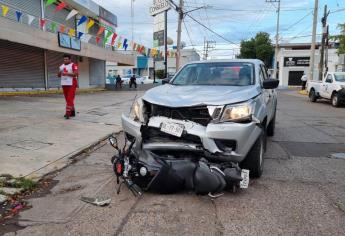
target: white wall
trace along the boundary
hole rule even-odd
[[[78,64],[79,68],[79,75],[78,80],[79,84],[79,88],[88,88],[90,85],[89,67],[89,58],[85,57],[84,56],[81,63],[79,60]]]

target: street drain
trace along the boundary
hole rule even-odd
[[[53,145],[53,143],[47,143],[39,141],[33,140],[26,140],[18,142],[11,144],[7,144],[7,145],[12,147],[19,148],[32,151],[37,150]]]
[[[344,159],[345,161],[345,153],[333,153],[332,155],[331,153],[331,158],[342,159]]]

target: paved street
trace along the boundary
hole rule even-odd
[[[264,175],[258,180],[252,180],[249,189],[234,193],[226,193],[223,197],[213,200],[208,197],[197,196],[191,193],[184,193],[169,195],[160,195],[147,193],[141,198],[136,198],[124,187],[118,196],[116,190],[117,185],[111,169],[110,161],[113,151],[112,147],[105,142],[101,143],[92,154],[80,156],[76,162],[53,176],[52,187],[48,192],[30,200],[34,208],[19,213],[19,217],[6,226],[0,226],[0,234],[5,232],[9,235],[135,235],[206,235],[345,235],[345,159],[330,158],[332,153],[345,153],[345,108],[333,108],[328,102],[310,103],[307,98],[294,91],[282,90],[279,94],[279,98],[276,134],[268,143],[268,151],[265,157]],[[103,98],[91,95],[78,98],[88,100],[93,107],[79,106],[81,120],[70,121],[73,125],[79,124],[87,129],[94,124],[87,121],[87,111],[105,109]],[[113,199],[109,207],[96,207],[80,201],[80,196],[107,196]],[[37,98],[16,98],[18,102],[27,104],[31,99],[33,107]],[[109,104],[118,104],[115,98],[113,102],[109,93]],[[53,98],[39,98],[45,101],[54,102]],[[107,117],[108,122],[115,122],[117,118]],[[122,102],[128,99],[129,95],[124,95]],[[56,121],[61,117],[55,111]],[[67,124],[64,120],[59,122]]]
[[[129,108],[136,94],[143,93],[139,91],[118,91],[116,92],[102,92],[83,94],[77,95],[76,101],[77,117],[66,121],[63,117],[65,106],[65,101],[62,95],[35,96],[31,97],[0,97],[0,120],[1,124],[0,133],[0,174],[10,174],[16,176],[26,176],[38,178],[56,169],[59,169],[67,164],[70,158],[77,154],[96,142],[103,139],[113,132],[117,132],[121,130],[120,121],[121,112]]]

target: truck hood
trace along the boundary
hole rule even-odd
[[[253,85],[251,86],[180,86],[168,84],[156,87],[147,91],[142,98],[146,101],[155,104],[170,107],[183,107],[205,105],[212,105],[216,106],[229,104],[241,102],[246,101],[256,96],[261,92],[258,87]]]

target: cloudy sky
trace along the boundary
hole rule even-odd
[[[277,14],[276,15],[277,3],[266,3],[266,0],[248,0],[244,1],[238,0],[185,0],[185,10],[191,10],[197,7],[206,6],[206,8],[190,13],[193,18],[215,31],[227,39],[236,44],[232,44],[217,36],[192,20],[187,15],[183,28],[182,39],[188,47],[195,47],[201,54],[204,40],[205,39],[217,42],[216,46],[210,55],[214,58],[231,57],[234,53],[234,48],[238,48],[238,45],[241,40],[251,38],[259,31],[269,32],[273,40],[275,35]],[[310,42],[310,38],[312,27],[312,13],[314,5],[314,0],[281,0],[280,42]],[[134,41],[152,48],[153,28],[153,19],[149,13],[149,8],[154,0],[134,0]],[[118,16],[118,32],[125,37],[131,38],[131,0],[93,0],[114,13]],[[338,34],[337,24],[341,23],[345,23],[345,0],[319,0],[319,22],[322,14],[324,5],[327,4],[331,13],[329,16],[330,34]],[[176,13],[172,8],[168,15],[168,35],[176,42],[177,17]],[[321,24],[318,24],[318,32],[321,32]],[[178,0],[174,0],[177,4]]]

